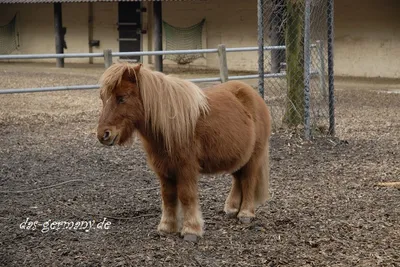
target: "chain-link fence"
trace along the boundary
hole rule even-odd
[[[17,38],[16,25],[17,15],[15,15],[11,20],[10,22],[5,25],[1,25],[0,28],[0,54],[9,54],[18,48]]]
[[[316,134],[334,134],[334,109],[333,86],[333,57],[332,53],[333,31],[333,0],[258,0],[259,52],[259,74],[263,73],[264,79],[260,79],[259,90],[265,97],[267,103],[270,107],[273,119],[273,127],[278,128],[286,127],[295,128],[303,128],[306,138]],[[260,49],[263,45],[267,49]]]

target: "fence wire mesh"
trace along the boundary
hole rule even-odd
[[[304,129],[306,137],[313,135],[333,133],[333,91],[333,68],[329,68],[333,63],[332,53],[328,53],[328,47],[329,34],[333,35],[333,16],[333,0],[258,0],[259,26],[259,45],[275,47],[260,53],[262,58],[259,62],[259,67],[265,73],[285,73],[283,77],[265,78],[259,85],[260,92],[264,91],[264,95],[267,103],[270,107],[273,120],[274,129],[288,128]]]
[[[17,16],[15,15],[8,24],[0,26],[0,54],[9,54],[18,48],[17,40],[16,27],[16,22]]]

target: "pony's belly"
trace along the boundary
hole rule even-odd
[[[236,159],[236,160],[226,161],[220,160],[222,161],[210,161],[204,162],[206,161],[200,162],[201,169],[200,171],[202,174],[206,174],[227,173],[232,173],[238,170],[239,169],[246,163]]]
[[[220,136],[207,144],[206,149],[203,146],[203,157],[198,161],[201,168],[201,172],[205,174],[220,173],[232,173],[243,167],[250,159],[253,153],[255,144],[255,136],[254,132],[247,129],[243,129],[244,131],[235,138],[232,136],[228,136],[231,138],[223,138]]]
[[[200,149],[199,158],[198,157],[202,173],[218,173],[223,172],[232,173],[243,167],[250,159],[254,151],[257,137],[256,118],[252,115],[256,113],[255,106],[251,100],[251,96],[243,88],[242,94],[236,95],[227,89],[215,89],[215,91],[211,90],[207,92],[211,109],[208,115],[199,120],[196,129]]]

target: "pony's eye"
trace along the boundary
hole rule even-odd
[[[125,100],[123,96],[117,96],[117,103],[119,104],[124,103]]]

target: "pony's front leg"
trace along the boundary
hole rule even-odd
[[[177,179],[177,183],[178,195],[182,209],[183,215],[183,224],[182,228],[181,233],[185,240],[192,241],[196,241],[198,237],[202,237],[203,233],[203,227],[204,223],[201,212],[199,203],[198,194],[197,179],[198,173],[196,170],[189,167],[181,167],[178,172]]]
[[[162,216],[159,224],[157,230],[161,232],[171,233],[178,232],[178,221],[177,216],[178,200],[176,178],[167,178],[169,177],[160,176],[161,191],[162,203]]]

